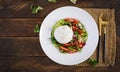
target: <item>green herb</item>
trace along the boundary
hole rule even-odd
[[[89,64],[93,66],[93,67],[97,65],[98,62],[94,59],[91,59],[91,57],[88,61]]]
[[[69,46],[68,49],[70,50],[74,50],[75,48],[75,46]]]
[[[60,52],[66,54],[68,53],[60,49],[59,50]]]
[[[58,1],[56,0],[48,0],[48,2],[54,3]],[[73,2],[71,3],[76,4],[77,0],[70,0],[70,2]]]
[[[64,24],[70,27],[72,27],[72,24],[68,22],[67,22]]]
[[[48,2],[54,3],[58,1],[56,0],[48,0]]]
[[[70,0],[70,2],[73,2],[71,3],[76,4],[77,0]]]
[[[84,38],[83,36],[83,41],[86,42],[88,37],[86,35]]]
[[[52,44],[57,48],[58,48],[62,45],[60,44],[56,41],[54,37],[51,37]]]
[[[80,53],[81,49],[81,48],[77,47],[77,48]]]
[[[34,27],[34,33],[39,33],[40,28],[38,24]]]
[[[77,37],[78,39],[79,35],[79,34],[76,30],[74,33]]]
[[[80,36],[84,37],[88,36],[87,32],[85,32],[80,34],[82,35]]]
[[[53,38],[54,34],[55,29],[61,26],[66,25],[69,23],[62,19],[58,21],[52,28],[52,29],[51,35]]]
[[[40,11],[44,9],[40,6],[33,6],[33,5],[32,3],[31,8],[33,14],[36,14]]]

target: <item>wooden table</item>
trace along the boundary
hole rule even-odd
[[[58,2],[56,3],[50,3],[46,1],[48,0],[0,0],[0,72],[89,72],[119,72],[120,70],[120,48],[120,1],[118,0],[108,0],[110,1],[104,0],[79,0],[75,5],[69,2],[69,0],[58,0]],[[65,66],[57,64],[49,59],[44,53],[41,48],[39,42],[38,34],[35,34],[33,31],[34,26],[37,24],[41,24],[46,15],[55,9],[62,6],[67,6],[65,5],[70,5],[79,7],[84,8],[114,8],[115,10],[115,15],[117,39],[116,43],[117,45],[116,61],[114,67],[108,66],[110,67],[88,67],[70,66]],[[32,14],[30,8],[31,4],[39,5],[45,8],[38,14]]]

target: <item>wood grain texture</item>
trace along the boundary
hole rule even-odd
[[[69,2],[69,0],[58,0],[58,2],[56,3],[50,3],[46,1],[48,0],[0,0],[0,72],[89,72],[119,72],[120,70],[120,48],[120,0],[108,0],[110,1],[104,0],[78,0],[77,4],[75,5]],[[38,35],[34,34],[33,30],[32,30],[36,23],[40,23],[38,24],[41,25],[41,23],[48,13],[49,13],[53,10],[59,7],[65,6],[69,6],[67,5],[74,6],[84,8],[110,8],[110,9],[114,8],[115,10],[115,14],[116,32],[117,37],[116,40],[116,55],[115,64],[112,68],[111,66],[107,67],[89,67],[71,66],[64,66],[57,64],[52,61],[47,57],[46,57],[41,48],[39,44]],[[32,14],[30,8],[31,4],[39,5],[45,8],[38,14]]]
[[[0,37],[0,56],[45,56],[45,54],[44,54],[39,42],[39,38],[37,37]]]
[[[57,64],[49,59],[49,58],[45,56],[44,58],[44,56],[40,57],[42,56],[38,57],[15,57],[11,56],[13,57],[0,57],[0,66],[1,70],[9,70],[10,68],[11,72],[13,69],[13,71],[16,70],[20,71],[18,70],[32,70],[36,72],[38,70],[40,72],[46,72],[44,71],[48,72],[52,72],[50,71],[55,72],[57,71],[58,72],[64,71],[63,70],[67,72],[73,72],[74,71],[74,67],[70,66],[72,67],[68,66],[64,66]]]
[[[41,24],[43,20],[44,19],[38,18],[13,18],[11,19],[0,19],[0,37],[35,37],[39,35],[37,34],[35,34],[33,30],[36,24],[42,25]]]
[[[100,1],[94,0],[79,0],[76,5],[75,5],[70,2],[68,1],[70,0],[58,0],[58,2],[56,3],[50,3],[46,0],[1,0],[0,5],[1,6],[0,13],[0,18],[7,18],[5,17],[10,18],[17,18],[15,17],[24,18],[39,17],[44,17],[53,10],[59,7],[66,6],[70,5],[84,8],[93,8],[91,7],[98,8],[112,8],[116,7],[119,2],[119,0],[113,0],[109,1],[105,0],[106,1],[102,0],[98,0]],[[34,14],[31,13],[31,9],[30,8],[31,4],[39,5],[43,7],[45,9],[43,10],[39,13],[34,15]]]

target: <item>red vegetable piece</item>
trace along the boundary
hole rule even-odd
[[[76,49],[72,50],[70,50],[62,46],[60,46],[60,49],[68,53],[73,53],[77,51]]]
[[[76,24],[80,23],[79,22],[79,21],[75,19],[73,23]]]
[[[71,43],[67,43],[62,46],[66,46],[67,47],[73,45]]]
[[[78,24],[80,22],[76,19],[72,18],[65,18],[65,21],[72,22],[74,24]]]
[[[70,52],[68,51],[70,50],[62,46],[60,46],[60,49],[66,52]]]
[[[72,26],[72,28],[74,31],[78,31],[80,29],[76,28],[78,27]]]
[[[83,32],[79,29],[78,32],[80,34]]]
[[[72,18],[65,18],[65,21],[72,22],[75,20]]]

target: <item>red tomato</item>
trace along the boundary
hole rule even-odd
[[[65,18],[65,21],[72,22],[74,24],[78,24],[80,22],[76,19],[72,18]]]
[[[79,30],[77,27],[73,26],[72,25],[72,29],[75,31]]]
[[[68,53],[73,53],[77,51],[76,49],[72,50],[72,51],[62,46],[60,46],[60,49]]]
[[[71,43],[67,43],[62,46],[66,46],[67,47],[73,45]]]
[[[80,34],[83,32],[79,29],[78,32]]]
[[[65,18],[65,21],[72,22],[75,20],[72,18]]]
[[[80,42],[79,45],[80,49],[81,48],[84,46],[82,42]]]
[[[60,49],[66,52],[67,52],[69,51],[70,50],[62,46],[60,46]]]
[[[80,23],[79,22],[79,21],[75,19],[73,23],[76,24]]]

